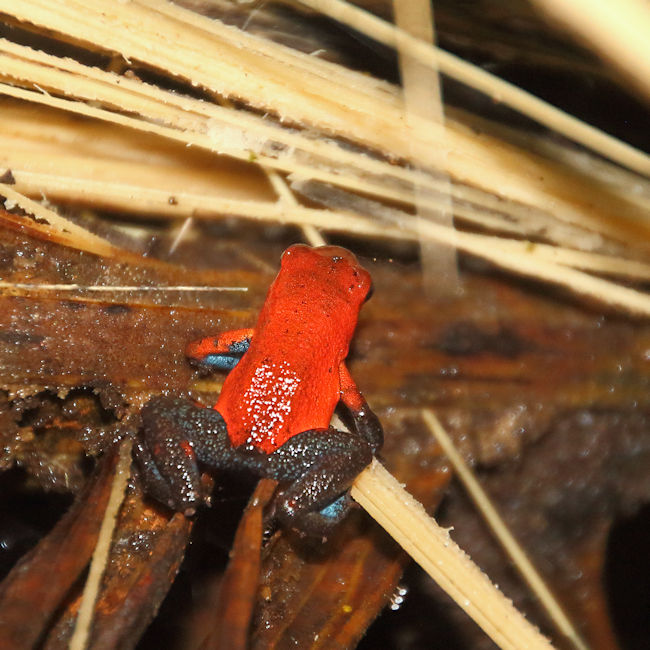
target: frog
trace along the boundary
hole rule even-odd
[[[371,463],[383,445],[383,428],[347,369],[346,360],[362,306],[372,293],[372,278],[348,249],[331,245],[314,247],[296,243],[283,253],[279,272],[270,287],[254,327],[227,331],[189,343],[185,352],[191,363],[205,371],[228,371],[214,407],[204,407],[182,397],[159,395],[151,398],[142,409],[142,431],[135,447],[147,492],[174,510],[193,516],[200,505],[209,501],[201,469],[211,472],[244,472],[255,477],[276,479],[280,486],[273,501],[270,518],[279,525],[309,535],[327,536],[353,506],[348,490],[358,474]],[[332,416],[340,404],[352,426],[346,431],[331,425]]]

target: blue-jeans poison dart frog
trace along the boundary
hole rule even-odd
[[[255,328],[230,331],[189,344],[186,352],[191,361],[210,369],[230,370],[214,408],[202,408],[182,399],[162,396],[152,398],[142,410],[143,428],[137,451],[148,493],[172,508],[191,516],[208,495],[203,494],[199,465],[213,470],[244,471],[283,482],[272,512],[280,524],[311,534],[323,535],[346,514],[350,501],[347,490],[358,473],[369,464],[383,444],[383,432],[379,421],[359,391],[344,363],[361,307],[371,290],[371,277],[350,252],[337,246],[310,247],[296,244],[283,253],[280,271],[270,287]],[[346,406],[354,425],[351,432],[337,430],[329,426],[335,408],[340,401]]]

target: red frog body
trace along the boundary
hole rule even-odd
[[[257,322],[248,350],[226,379],[215,407],[226,421],[231,442],[235,447],[245,444],[270,454],[296,434],[315,428],[327,429],[335,408],[341,397],[340,365],[347,355],[350,342],[355,330],[359,311],[371,286],[371,277],[346,249],[330,246],[313,249],[299,244],[287,250],[283,256],[281,270],[270,288]]]
[[[193,512],[193,504],[201,500],[197,460],[216,470],[241,467],[256,474],[293,482],[280,495],[279,520],[310,532],[321,532],[342,517],[347,505],[346,488],[381,445],[384,437],[379,423],[353,381],[344,363],[356,325],[360,308],[371,290],[371,277],[350,252],[334,245],[315,248],[296,244],[284,252],[280,270],[267,295],[255,328],[232,331],[191,343],[186,351],[191,361],[208,368],[230,370],[214,408],[205,410],[174,398],[156,397],[143,408],[144,442],[139,445],[139,454],[151,492],[176,509]],[[355,426],[353,432],[340,432],[328,426],[339,400],[347,406]],[[184,479],[169,474],[180,463]],[[328,462],[336,476],[325,476]],[[334,500],[340,506],[326,508]],[[309,495],[297,493],[307,489]]]

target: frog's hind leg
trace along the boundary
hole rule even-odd
[[[228,438],[226,424],[222,416],[215,410],[198,407],[184,399],[162,396],[158,396],[151,399],[144,407],[141,414],[143,425],[142,435],[136,446],[136,455],[143,472],[143,478],[147,492],[173,509],[191,516],[207,497],[203,488],[198,462],[206,462],[214,469],[227,468],[232,463],[235,453]]]
[[[174,500],[170,483],[162,476],[145,440],[139,439],[135,441],[134,450],[134,454],[138,462],[145,491],[150,496],[162,503],[168,505],[173,508]]]
[[[312,535],[326,536],[338,522],[345,517],[352,502],[347,491],[355,478],[371,462],[373,455],[371,445],[362,436],[330,428],[307,431],[294,436],[268,457],[266,475],[281,481],[292,481],[276,495],[273,515],[282,524]]]

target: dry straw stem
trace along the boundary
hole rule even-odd
[[[423,235],[485,259],[500,267],[521,275],[563,286],[594,301],[603,302],[615,308],[645,317],[650,316],[650,295],[592,276],[577,270],[550,263],[543,258],[536,257],[532,252],[535,248],[535,244],[518,242],[503,242],[505,246],[500,245],[498,238],[487,238],[483,236],[447,229],[436,224],[426,222],[419,225]],[[492,248],[488,247],[487,239],[492,240]]]
[[[646,0],[572,0],[532,0],[538,7],[549,15],[563,24],[588,46],[596,51],[605,59],[613,63],[646,97],[650,99],[650,6]]]
[[[434,210],[446,205],[442,183],[423,174],[343,150],[336,146],[284,131],[276,126],[240,111],[232,111],[194,100],[187,100],[147,85],[79,65],[65,60],[58,65],[68,67],[73,81],[80,82],[84,90],[75,97],[119,105],[124,110],[139,112],[146,122],[80,103],[0,84],[1,93],[143,131],[247,160],[252,157],[266,168],[287,171],[300,178],[315,179],[401,203],[412,203],[413,187],[419,188],[418,197],[424,208]],[[529,233],[536,228],[524,206],[499,201],[489,195],[469,187],[451,186],[452,193],[459,202],[454,209],[456,216],[481,226],[515,234]],[[12,78],[60,93],[71,88],[71,80],[57,78],[59,73],[43,67],[45,59],[52,65],[56,59],[0,40],[0,52],[4,48],[11,50],[12,55],[33,56],[38,61],[0,59],[1,68]],[[5,113],[4,131],[13,141],[4,149],[6,165],[15,170],[53,165],[51,155],[57,153],[63,166],[71,157],[68,147],[56,152],[46,148],[41,159],[37,150],[38,142],[30,142],[26,151],[28,160],[21,156],[21,142],[13,137],[12,119],[24,138],[26,126],[9,106]],[[221,168],[211,169],[215,195],[226,196],[247,191],[250,199],[260,194],[263,186],[229,174]],[[84,165],[80,163],[77,176],[73,176],[67,186],[45,184],[41,190],[57,198],[89,200],[82,192],[92,192],[93,178],[83,185]],[[274,158],[263,153],[274,142],[280,142],[287,152]],[[144,106],[122,87],[130,84],[151,102]],[[539,226],[552,236],[559,231],[550,218]],[[103,75],[105,83],[96,88],[97,79],[75,77],[82,71],[95,77]],[[583,231],[572,236],[575,242],[589,242]],[[137,147],[126,138],[121,138],[122,148]],[[110,162],[119,163],[119,150],[116,146]],[[60,118],[58,128],[64,132],[71,128]],[[49,143],[57,138],[57,133],[50,132]],[[168,103],[173,101],[182,105],[169,108]],[[121,84],[118,93],[110,84]],[[129,199],[133,193],[127,192],[120,195]],[[52,118],[44,115],[44,122],[52,122]],[[182,125],[192,120],[192,128]],[[42,129],[43,121],[37,120],[38,128]],[[206,115],[197,116],[199,109]]]
[[[291,179],[326,181],[385,200],[413,203],[413,185],[426,191],[417,198],[438,206],[440,183],[435,177],[345,149],[323,136],[328,130],[390,154],[426,160],[426,153],[441,142],[440,127],[422,122],[417,139],[403,129],[403,110],[395,88],[231,28],[158,0],[121,4],[65,0],[53,11],[48,3],[26,0],[5,6],[7,12],[138,59],[216,91],[235,96],[316,130],[297,133],[261,117],[167,92],[145,84],[0,40],[1,70],[7,70],[8,79],[26,88],[2,84],[1,92],[35,103],[44,104],[124,127],[113,130],[118,141],[93,151],[93,134],[81,149],[87,155],[64,153],[69,144],[64,135],[58,148],[52,145],[66,118],[51,122],[49,144],[18,126],[15,111],[3,110],[2,131],[11,145],[1,150],[17,181],[16,189],[64,200],[79,200],[145,214],[204,217],[228,214],[364,235],[437,241],[487,259],[508,270],[564,286],[578,293],[632,313],[649,314],[648,296],[569,268],[565,264],[631,277],[644,277],[647,271],[643,262],[624,263],[612,258],[574,254],[569,248],[607,249],[601,234],[622,240],[633,256],[643,259],[648,219],[644,208],[627,197],[624,189],[603,191],[566,173],[566,169],[455,125],[445,132],[456,214],[484,226],[526,237],[527,216],[552,212],[562,218],[564,229],[555,229],[568,248],[553,257],[547,247],[458,232],[431,223],[422,227],[404,212],[396,222],[364,217],[344,209],[316,210],[284,201],[255,174],[210,170],[218,192],[207,191],[207,175],[192,188],[192,183],[161,183],[145,171],[150,162],[143,154],[137,162],[129,149],[120,157],[129,130],[136,129],[159,138],[245,159],[255,158],[266,167],[291,173]],[[639,221],[626,229],[620,217]],[[80,137],[88,123],[76,124]],[[267,104],[274,90],[278,103]],[[48,120],[34,122],[43,131]],[[31,89],[35,85],[57,97]],[[481,185],[484,191],[461,183]],[[175,47],[160,48],[161,41]]]
[[[144,83],[136,90],[130,80],[115,76],[111,83],[97,71],[85,79],[95,84],[78,95],[83,99],[103,102],[143,116],[149,124],[140,128],[229,155],[258,156],[260,163],[300,175],[336,183],[354,179],[360,192],[364,184],[390,187],[385,178],[417,183],[435,192],[438,184],[429,176],[357,155],[354,162],[325,137],[329,132],[394,157],[411,158],[418,166],[434,169],[430,154],[441,146],[441,128],[425,120],[416,121],[416,137],[403,127],[403,106],[395,88],[246,33],[159,0],[121,4],[92,1],[82,3],[65,0],[52,7],[49,3],[26,0],[18,4],[0,0],[0,9],[20,19],[38,24],[101,48],[121,52],[126,59],[141,61],[212,91],[237,98],[295,124],[320,131],[320,143],[313,139],[310,150],[305,143],[309,131],[292,135],[259,117],[228,110],[195,100],[157,96],[156,101],[166,105],[150,111],[152,96],[143,101]],[[625,221],[645,218],[624,196],[616,197],[568,176],[565,171],[483,134],[477,135],[449,121],[445,136],[449,150],[446,163],[455,199],[465,200],[457,184],[468,184],[512,202],[532,206],[563,221],[619,238],[625,238]],[[60,80],[59,72],[67,63],[40,62],[50,68],[51,79],[41,79],[38,85],[48,91],[75,95],[74,83]],[[274,155],[255,151],[270,141],[284,145],[284,151]],[[185,117],[176,116],[176,125],[168,121],[170,109],[178,110],[179,102],[184,104]],[[362,172],[361,179],[342,173],[350,164]],[[137,128],[138,118],[110,119]],[[232,120],[245,120],[247,128],[233,131]],[[13,65],[11,74],[19,81],[26,75]],[[260,138],[262,125],[277,136]],[[70,110],[80,109],[55,101],[49,103]],[[305,164],[302,153],[318,156]],[[26,99],[41,101],[33,91]],[[107,118],[93,111],[85,111],[90,116]],[[26,54],[12,53],[24,63]],[[206,131],[207,109],[212,121]],[[160,129],[161,110],[167,115]],[[375,178],[366,178],[370,167]],[[194,119],[197,128],[187,128]],[[10,64],[3,60],[1,70]]]
[[[421,62],[489,95],[497,101],[504,103],[572,140],[578,142],[627,167],[645,175],[650,175],[650,158],[642,152],[584,123],[513,85],[469,64],[449,53],[421,41],[377,17],[342,0],[299,0],[303,4],[321,12],[384,44],[394,47],[399,43],[399,48]],[[586,1],[581,4],[592,4]]]
[[[425,221],[417,221],[405,213],[402,220],[390,225],[349,212],[329,210],[318,210],[281,203],[262,204],[253,202],[231,202],[227,213],[248,217],[266,218],[285,223],[311,227],[326,231],[336,231],[368,236],[431,241],[463,251],[489,261],[497,266],[518,274],[545,281],[567,288],[590,299],[636,315],[650,316],[650,296],[640,292],[553,262],[549,261],[549,248],[537,246],[529,242],[506,241],[499,238],[458,231],[453,228]],[[59,243],[99,254],[104,250],[106,255],[127,254],[40,205],[20,195],[8,186],[0,186],[0,192],[5,188],[16,204],[47,220],[47,224],[35,223],[27,217],[4,216],[6,218],[25,220],[32,228],[42,231]],[[619,265],[614,258],[583,253],[576,256],[584,266],[598,267],[604,271],[628,269],[642,278],[650,273],[647,265],[640,263]],[[564,251],[564,264],[577,254],[573,251]],[[79,241],[68,233],[72,227]],[[539,247],[541,255],[534,254]]]
[[[154,154],[151,140],[131,137],[131,130],[110,127],[112,113],[80,103],[52,98],[41,93],[0,85],[0,90],[52,105],[60,105],[83,114],[103,117],[101,122],[81,122],[36,105],[29,110],[13,103],[3,106],[3,120],[0,124],[0,163],[13,170],[19,190],[32,195],[44,195],[54,200],[74,201],[131,212],[182,217],[199,213],[206,215],[229,214],[233,203],[236,215],[250,206],[252,218],[261,211],[270,214],[262,199],[274,199],[274,192],[251,167],[237,170],[228,164],[188,165],[171,143],[166,148],[159,140]],[[603,241],[600,235],[546,217],[540,210],[502,201],[492,196],[467,187],[451,185],[458,202],[454,206],[455,216],[485,228],[525,236],[540,234],[565,245],[586,248],[602,247]],[[345,157],[336,175],[339,184],[383,199],[406,202],[413,199],[413,191],[387,182],[387,175],[392,174],[398,183],[407,180],[395,177],[401,169],[360,155],[341,152]],[[426,193],[419,192],[419,199],[427,208],[436,208],[438,195],[429,188]],[[336,180],[333,173],[316,168],[311,175],[326,181]],[[302,179],[308,173],[304,165],[293,173]],[[626,190],[622,182],[618,191],[622,194]],[[367,174],[376,172],[374,182]],[[247,201],[231,202],[245,196]],[[367,160],[375,167],[369,171]]]
[[[278,202],[288,208],[294,208],[298,206],[297,200],[284,178],[276,172],[272,170],[266,170],[266,174],[269,181],[278,196]],[[320,232],[315,226],[307,224],[302,224],[301,227],[305,240],[313,247],[324,246],[327,242]]]
[[[621,277],[636,281],[646,282],[650,280],[650,264],[596,253],[592,253],[543,244],[498,238],[498,244],[504,252],[511,250],[516,253],[527,253],[533,256],[539,261],[547,261],[551,263],[601,274]]]
[[[84,588],[74,630],[69,645],[69,650],[84,650],[87,646],[90,634],[95,603],[98,595],[102,577],[107,566],[111,544],[119,510],[124,499],[126,487],[130,474],[132,444],[130,440],[126,440],[120,444],[119,457],[108,501],[100,529],[97,543],[91,560],[89,572]]]
[[[289,133],[263,121],[251,125],[246,112],[233,111],[202,119],[196,116],[193,129],[175,130],[174,126],[183,120],[183,109],[179,108],[173,120],[167,115],[167,122],[172,128],[124,116],[79,102],[59,99],[42,93],[0,84],[0,93],[146,132],[248,161],[253,158],[267,170],[279,169],[299,178],[320,180],[389,200],[407,204],[413,201],[413,187],[420,188],[419,199],[424,207],[435,210],[446,204],[440,183],[423,174],[343,150],[326,142],[319,143],[309,138]],[[51,143],[57,139],[65,140],[64,132],[71,129],[64,119],[59,118],[59,134],[53,133],[46,143],[42,138],[43,121],[34,121],[33,128],[39,128],[40,138],[28,133],[24,123],[17,125],[21,138],[17,139],[12,130],[12,122],[22,122],[13,106],[5,108],[6,119],[0,136],[10,139],[3,151],[4,165],[14,170],[34,173],[39,168],[51,168],[56,154],[57,170],[79,163],[67,182],[53,183],[50,177],[35,179],[25,191],[46,193],[54,198],[101,202],[102,197],[92,192],[98,176],[113,177],[114,173],[101,174],[101,165],[119,165],[122,158],[132,160],[132,156],[124,156],[129,147],[137,149],[137,144],[124,137],[121,150],[116,146],[111,159],[94,159],[94,174],[84,182],[84,176],[91,176],[77,152],[71,154],[68,146],[53,151]],[[490,195],[469,187],[451,186],[452,193],[461,203],[453,208],[456,216],[481,226],[515,234],[524,234],[537,226],[528,223],[528,213],[524,206],[500,202]],[[210,176],[215,197],[248,193],[248,198],[264,197],[264,184],[234,174],[222,166],[212,168]],[[109,206],[151,212],[159,210],[158,206],[140,207],[134,192],[119,193],[123,200],[134,200],[132,205]],[[268,157],[263,150],[274,142],[281,142],[288,152],[278,158]],[[42,70],[23,65],[20,79],[33,84]],[[146,176],[161,186],[170,186],[159,179],[169,168],[156,170],[157,177],[141,168],[139,178]],[[128,103],[130,95],[111,97],[111,101],[124,100],[121,105],[124,110],[137,109],[137,103]],[[207,114],[224,110],[204,102],[196,102]],[[549,218],[541,227],[552,236],[558,229]],[[54,90],[50,72],[46,71],[44,79],[38,85]],[[136,81],[141,88],[159,94],[164,92]],[[145,117],[153,122],[160,111],[149,110]],[[99,96],[86,87],[82,99]],[[584,230],[573,236],[574,241],[585,241]],[[52,116],[43,113],[44,122],[52,124]],[[76,124],[76,130],[89,131],[89,127]],[[171,214],[179,212],[168,206],[164,209]],[[117,81],[122,78],[101,72]],[[24,137],[35,141],[26,144]],[[102,101],[111,95],[104,93]],[[0,38],[0,51],[4,45]],[[227,113],[229,121],[222,119]],[[13,78],[18,78],[14,68]]]
[[[503,650],[520,649],[539,650],[552,648],[550,642],[529,622],[451,539],[448,530],[442,528],[425,512],[423,508],[376,460],[358,476],[351,490],[352,495],[368,512],[491,638]]]
[[[132,293],[145,292],[149,293],[182,292],[246,292],[248,287],[202,286],[190,286],[186,285],[164,286],[127,285],[123,286],[115,285],[83,285],[74,283],[64,284],[42,283],[20,283],[0,281],[0,289],[12,289],[28,291],[72,291],[106,293]]]
[[[522,576],[547,612],[559,631],[570,640],[573,646],[579,650],[587,650],[587,646],[522,548],[515,539],[489,498],[478,482],[470,467],[466,464],[454,445],[450,437],[431,410],[425,408],[422,412],[423,418],[450,461],[456,474],[461,481],[480,512]]]
[[[296,205],[286,199],[278,202],[240,201],[221,201],[219,207],[222,212],[249,218],[267,219],[330,231],[340,231],[362,235],[431,241],[475,255],[513,272],[564,286],[575,292],[631,313],[648,316],[650,312],[650,296],[636,291],[564,266],[570,264],[606,273],[622,274],[642,279],[647,278],[649,271],[647,265],[639,262],[625,262],[610,257],[535,245],[528,242],[509,241],[494,237],[461,232],[449,227],[429,222],[417,221],[405,213],[398,213],[398,221],[392,225],[345,211],[319,210]],[[4,219],[23,223],[31,229],[43,233],[59,243],[110,257],[125,253],[104,240],[18,193],[10,186],[0,184],[0,191],[11,201],[39,219],[6,214]],[[215,199],[181,194],[176,198],[175,204],[182,200],[206,211],[214,210]],[[126,196],[148,197],[146,190],[135,192],[133,185],[120,188]],[[169,204],[169,190],[157,192],[159,204]]]
[[[0,183],[0,197],[4,197],[3,207],[10,210],[17,206],[28,214],[26,216],[8,213],[0,214],[0,221],[21,226],[27,230],[38,233],[59,243],[102,256],[111,257],[124,256],[124,251],[98,236],[62,217],[55,212],[15,191],[12,186]]]
[[[158,148],[158,156],[152,156],[145,140],[131,138],[129,130],[69,120],[59,114],[37,107],[27,112],[14,105],[4,105],[0,132],[0,164],[13,171],[19,189],[29,195],[46,196],[53,200],[70,201],[129,212],[177,217],[192,215],[214,216],[228,214],[265,218],[278,212],[273,193],[258,176],[249,171],[245,174],[223,165],[191,170],[172,148]],[[531,209],[522,205],[500,201],[495,197],[468,187],[452,185],[452,191],[459,202],[454,205],[454,215],[458,218],[486,229],[522,236],[534,236],[542,231],[551,241],[589,248],[602,246],[602,236],[568,224],[562,224],[540,212],[531,214]],[[315,166],[311,172],[303,165],[296,166],[284,161],[283,166],[297,178],[314,178],[391,201],[409,204],[413,199],[412,186],[405,187],[398,168],[386,164],[385,175],[376,173],[371,177],[364,168],[385,165],[361,155],[341,152],[347,158],[356,156],[359,165],[355,169],[345,160],[336,173]],[[0,91],[55,106],[61,106],[61,100],[0,84]],[[62,107],[86,115],[99,115],[107,122],[114,121],[111,113],[76,102],[69,102]],[[426,208],[435,209],[443,200],[438,192],[430,189],[419,193],[419,199]],[[84,143],[71,150],[69,140]],[[396,179],[393,184],[386,178],[389,173]],[[419,180],[422,176],[402,169]]]
[[[439,74],[400,50],[398,41],[398,56],[403,93],[405,128],[413,133],[412,143],[417,140],[417,133],[413,127],[413,118],[417,117],[435,124],[444,124],[444,109],[442,101]],[[456,250],[421,240],[420,245],[420,257],[426,291],[431,295],[441,295],[446,292],[454,293],[459,285]],[[392,4],[395,23],[406,32],[428,43],[434,43],[434,28],[433,11],[430,0],[412,0],[408,2],[393,0]],[[426,197],[420,189],[414,188],[415,214],[419,218],[453,227],[453,214],[450,179],[445,175],[441,180],[443,184],[441,204],[434,210],[426,204]],[[448,147],[444,128],[441,133],[441,146],[430,152],[431,165],[442,170],[447,168]]]
[[[118,120],[126,126],[138,128],[140,121],[77,102],[50,97],[38,92],[0,85],[0,91],[101,119],[101,122],[79,121],[35,104],[29,110],[14,102],[3,105],[3,120],[0,124],[0,163],[13,170],[21,190],[34,195],[44,194],[52,199],[81,202],[128,211],[182,216],[205,209],[206,205],[186,204],[177,193],[198,190],[215,199],[211,213],[223,212],[219,199],[242,198],[257,200],[274,198],[272,191],[250,165],[244,170],[219,161],[199,168],[180,158],[173,142],[164,147],[165,139],[155,143],[145,137],[133,138],[131,128],[113,128]],[[315,178],[383,199],[405,203],[413,200],[413,184],[420,188],[418,199],[426,208],[435,209],[442,200],[434,180],[428,186],[424,175],[325,144],[327,152],[305,149],[313,142],[304,138],[302,144],[291,133],[286,144],[294,153],[312,157],[312,172],[305,163],[295,166],[289,161],[278,161],[297,178]],[[546,196],[543,203],[528,206],[506,201],[473,188],[452,184],[455,216],[484,228],[530,237],[538,234],[563,245],[589,249],[603,247],[601,235],[556,220],[545,212],[552,197]],[[627,196],[627,207],[641,214],[648,212],[642,201],[644,185],[623,176],[615,186],[607,189],[610,195],[621,197],[618,207],[625,213],[622,197]],[[275,126],[266,124],[258,142],[275,142],[282,132]],[[253,146],[246,113],[239,111],[226,114],[234,118],[241,115],[240,131],[249,133],[248,143]],[[142,91],[163,92],[145,84],[124,80]],[[196,102],[199,108],[225,110],[203,102]],[[583,192],[599,201],[602,197],[585,187]],[[600,185],[602,175],[612,176],[612,168],[603,168],[599,176]],[[266,163],[262,150],[257,157],[267,169],[273,162]],[[23,71],[25,83],[32,77],[34,69]],[[97,92],[86,89],[85,97],[97,97]],[[252,152],[242,149],[239,156],[249,158]],[[137,104],[124,103],[124,109],[137,109]],[[185,144],[192,144],[191,134],[185,134]],[[199,131],[207,125],[200,121],[196,126]],[[102,73],[115,82],[121,78]],[[128,94],[110,101],[130,99]],[[160,198],[156,201],[150,198],[152,191]],[[148,130],[148,122],[143,122],[141,130]],[[640,201],[635,208],[630,201],[634,199]],[[158,135],[167,134],[159,125]],[[171,193],[178,201],[168,202]],[[181,134],[169,133],[171,139]],[[176,120],[184,119],[182,111]],[[578,187],[576,197],[583,195]],[[168,193],[159,187],[171,188]]]

